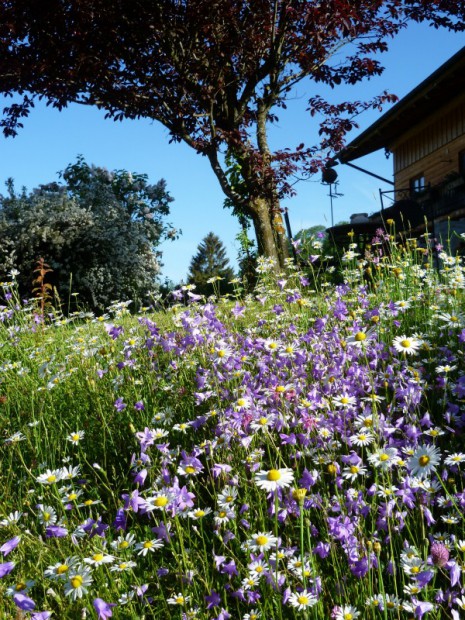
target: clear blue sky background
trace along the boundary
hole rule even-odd
[[[111,169],[123,169],[148,175],[152,183],[163,177],[174,200],[170,221],[184,232],[179,240],[162,244],[164,266],[162,274],[177,282],[186,277],[190,260],[202,238],[212,230],[224,241],[231,262],[235,264],[238,245],[234,238],[240,229],[231,212],[223,209],[223,195],[207,161],[184,144],[170,144],[167,130],[157,123],[144,120],[118,123],[104,119],[104,113],[92,108],[74,105],[61,112],[38,103],[16,138],[0,138],[0,183],[13,176],[17,189],[25,185],[29,190],[42,183],[58,180],[57,173],[82,154],[88,162]],[[365,99],[386,90],[403,97],[465,44],[465,35],[436,30],[423,25],[410,26],[390,44],[390,51],[380,57],[386,69],[383,75],[355,87],[342,87],[335,89],[332,96],[342,101],[348,98]],[[305,111],[307,99],[317,93],[314,85],[309,82],[298,86],[286,111],[281,111],[279,123],[271,131],[271,147],[294,146],[302,142],[312,146],[316,142],[317,123]],[[388,185],[345,166],[338,166],[339,182],[338,191],[344,194],[334,202],[334,222],[348,219],[353,212],[372,212],[380,209],[378,188],[389,189]],[[282,202],[288,208],[294,235],[300,229],[319,224],[330,226],[330,206],[327,187],[321,185],[319,176],[296,185],[297,196]],[[358,160],[358,164],[387,178],[392,178],[392,163],[381,152]],[[349,134],[352,139],[377,119],[381,113],[372,110],[359,117],[359,129]],[[2,109],[6,100],[0,98]]]

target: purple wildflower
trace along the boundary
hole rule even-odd
[[[207,609],[218,606],[221,601],[221,597],[219,596],[217,592],[213,591],[207,596],[205,596],[205,600],[207,603]]]
[[[0,551],[5,557],[12,551],[17,547],[21,539],[20,536],[15,536],[15,537],[11,539],[5,543],[0,547]]]
[[[111,608],[117,605],[113,603],[106,603],[102,598],[97,598],[93,600],[93,605],[96,610],[98,614],[98,620],[105,620],[108,618],[112,617],[112,613]]]
[[[123,411],[126,407],[127,405],[123,402],[123,398],[121,397],[120,397],[115,401],[114,406],[118,412],[119,412]]]
[[[113,526],[116,530],[117,531],[121,530],[125,531],[127,526],[127,522],[126,515],[124,509],[120,508],[121,509],[118,509],[116,514],[115,519],[113,522]]]
[[[5,563],[1,563],[0,566],[0,578],[2,578],[7,575],[13,570],[15,566],[15,562],[7,562]]]
[[[20,593],[15,593],[12,598],[16,606],[25,611],[32,611],[35,607],[35,603],[32,599],[25,595]]]
[[[67,536],[68,534],[68,530],[64,527],[51,525],[46,528],[45,534],[46,538],[63,538]]]

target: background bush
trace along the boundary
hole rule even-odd
[[[54,271],[50,279],[67,307],[73,293],[78,293],[78,304],[100,312],[113,301],[133,299],[136,303],[145,299],[157,286],[161,253],[155,249],[163,238],[176,238],[177,232],[163,220],[169,213],[169,205],[173,199],[166,189],[166,183],[163,179],[153,185],[149,184],[147,175],[130,173],[124,170],[110,172],[104,168],[88,164],[79,156],[77,162],[69,166],[60,175],[64,182],[43,185],[29,193],[24,188],[20,194],[15,192],[12,178],[7,181],[7,196],[0,196],[0,279],[8,279],[8,274],[13,268],[21,272],[18,278],[21,294],[31,294],[34,264],[42,256]]]

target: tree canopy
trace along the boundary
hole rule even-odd
[[[311,175],[342,147],[346,133],[355,126],[357,114],[370,107],[377,108],[396,97],[385,92],[368,101],[347,101],[334,104],[315,94],[308,100],[308,115],[321,115],[320,129],[313,145],[297,144],[273,152],[268,142],[268,125],[276,121],[295,85],[305,80],[314,82],[316,93],[319,85],[357,84],[365,78],[381,74],[383,69],[376,55],[387,50],[389,40],[411,21],[457,30],[464,30],[465,4],[454,0],[327,0],[165,0],[47,0],[6,0],[0,4],[0,93],[22,96],[6,108],[1,125],[6,136],[14,136],[37,97],[60,109],[73,102],[99,107],[115,120],[147,118],[159,121],[168,129],[172,140],[184,142],[207,158],[223,190],[237,212],[253,221],[260,251],[282,262],[288,250],[279,208],[280,199],[293,193],[293,175]]]

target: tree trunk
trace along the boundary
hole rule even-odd
[[[259,254],[272,258],[275,262],[278,268],[283,267],[283,262],[276,242],[271,215],[270,207],[267,201],[262,196],[251,200],[249,207],[252,214],[257,241]]]

